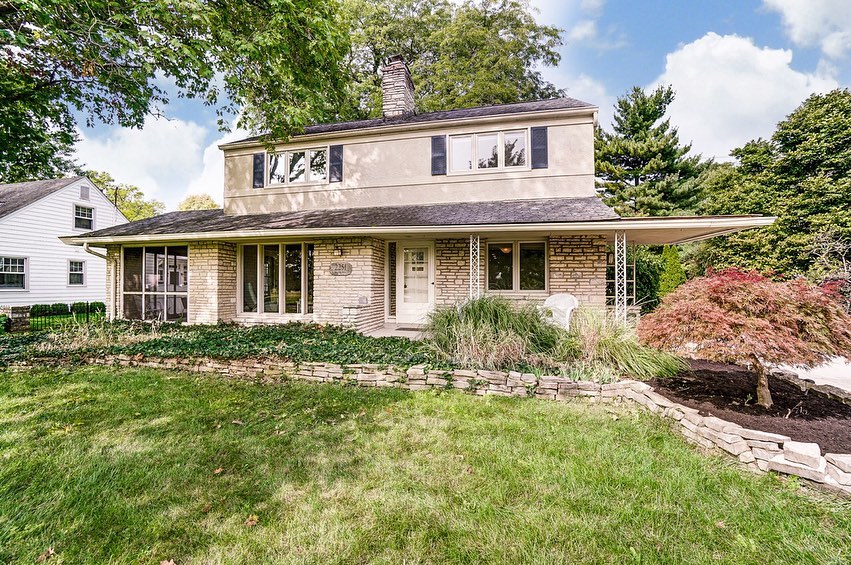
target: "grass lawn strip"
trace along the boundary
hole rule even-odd
[[[795,481],[747,475],[722,458],[701,456],[652,415],[599,405],[508,399],[301,384],[262,385],[165,371],[90,367],[0,372],[0,562],[32,561],[50,546],[64,562],[208,561],[213,562],[493,562],[844,562],[851,560],[851,504],[815,493],[802,494]]]

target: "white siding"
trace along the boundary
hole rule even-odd
[[[87,231],[74,229],[74,204],[94,208],[94,230],[100,229],[123,223],[127,221],[99,190],[87,180],[81,179],[28,206],[0,219],[0,256],[27,257],[27,290],[0,289],[0,305],[18,306],[48,303],[86,301],[105,301],[106,289],[106,269],[105,260],[85,252],[81,247],[65,245],[58,237],[83,233]],[[70,260],[85,261],[85,286],[68,286],[68,264]],[[80,185],[89,185],[89,200],[80,199]]]

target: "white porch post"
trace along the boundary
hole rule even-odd
[[[480,238],[478,234],[471,234],[469,240],[469,299],[473,300],[481,296],[480,265]]]
[[[614,307],[615,317],[618,321],[625,324],[627,321],[627,247],[626,232],[622,230],[614,231],[614,265],[615,303]]]

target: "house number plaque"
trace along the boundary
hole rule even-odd
[[[349,276],[352,272],[352,264],[345,262],[336,262],[330,264],[330,274],[334,276]]]

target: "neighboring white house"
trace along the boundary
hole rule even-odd
[[[84,177],[65,178],[0,185],[0,305],[15,306],[105,300],[106,265],[104,259],[86,252],[83,248],[64,245],[58,236],[78,235],[128,222],[126,218],[91,181]]]

